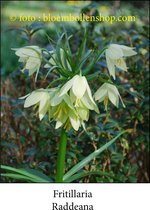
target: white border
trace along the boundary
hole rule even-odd
[[[1,199],[0,208],[2,210],[52,210],[52,202],[57,202],[60,204],[65,204],[66,202],[70,203],[73,202],[78,205],[82,204],[86,204],[93,205],[93,209],[96,210],[146,210],[150,209],[148,200],[150,193],[150,184],[0,184],[0,201]],[[84,192],[86,190],[93,193],[93,198],[54,198],[53,193],[54,189],[58,191],[75,189],[80,192]]]

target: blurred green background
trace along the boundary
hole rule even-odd
[[[118,72],[117,84],[124,88],[120,88],[120,92],[126,104],[126,109],[121,108],[117,109],[110,105],[110,116],[108,118],[104,110],[103,103],[99,105],[101,113],[98,117],[92,113],[90,120],[87,125],[88,135],[81,129],[77,132],[71,130],[68,135],[68,140],[66,164],[66,171],[93,151],[108,141],[114,136],[118,130],[131,128],[133,132],[124,135],[121,139],[83,169],[88,171],[97,170],[110,173],[106,176],[92,176],[79,180],[79,182],[149,182],[149,135],[148,131],[149,123],[148,119],[149,113],[149,75],[148,71],[149,65],[149,36],[148,1],[137,1],[133,2],[117,1],[13,1],[2,1],[1,49],[1,102],[2,106],[1,111],[1,144],[2,148],[1,161],[3,164],[15,167],[30,167],[41,171],[47,175],[54,177],[56,164],[56,158],[58,150],[59,135],[60,130],[54,130],[54,124],[44,120],[40,122],[31,109],[24,110],[22,101],[18,100],[19,97],[24,95],[37,87],[46,87],[51,77],[43,82],[41,78],[36,85],[33,82],[33,78],[29,78],[20,72],[19,67],[18,58],[10,48],[22,47],[29,44],[42,46],[48,49],[51,48],[48,38],[48,36],[56,42],[64,27],[69,35],[73,35],[71,42],[72,51],[76,51],[82,41],[85,24],[78,22],[46,22],[34,23],[28,22],[10,21],[10,16],[31,15],[40,16],[44,13],[50,13],[54,15],[64,14],[66,15],[70,13],[78,15],[82,12],[89,13],[93,15],[99,14],[106,15],[129,15],[136,16],[136,22],[116,22],[111,25],[108,23],[85,23],[88,29],[88,40],[87,49],[95,47],[100,49],[111,42],[135,47],[138,55],[126,60],[129,67],[128,73]],[[100,70],[107,71],[105,57],[97,63],[93,72]],[[37,30],[30,40],[23,31],[25,29],[29,31]],[[18,180],[11,180],[3,177],[2,182],[17,182]]]

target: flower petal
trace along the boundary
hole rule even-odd
[[[99,110],[95,102],[93,103],[94,102],[90,100],[92,99],[90,99],[88,93],[87,92],[87,90],[82,98],[82,102],[85,107],[91,110],[95,110],[98,114],[99,112]]]
[[[61,96],[67,93],[70,88],[72,87],[73,83],[75,77],[74,77],[70,80],[61,88],[59,96]]]
[[[23,99],[27,98],[27,96],[31,95],[29,94],[26,95],[21,97],[19,97],[19,99]]]
[[[109,73],[114,79],[115,81],[115,68],[114,61],[109,57],[107,51],[106,53],[106,60],[109,72]]]
[[[20,57],[30,57],[28,56],[35,57],[39,57],[39,54],[37,53],[40,53],[40,48],[37,46],[26,46],[26,47],[15,49],[16,50],[15,54]]]
[[[26,99],[24,105],[25,108],[29,107],[37,103],[41,100],[41,97],[43,93],[40,91],[35,91],[31,93]]]
[[[127,46],[121,45],[120,45],[121,50],[122,48],[123,54],[123,55],[127,57],[128,56],[132,56],[137,54],[137,52],[132,49],[135,49]]]
[[[120,49],[120,45],[114,44],[109,44],[111,45],[107,48],[109,49],[106,49],[106,51],[108,55],[111,59],[118,59],[122,57],[123,57],[123,52],[121,48]]]
[[[103,99],[107,94],[107,90],[106,83],[105,83],[95,92],[94,96],[95,100],[99,100],[101,102]]]
[[[73,87],[72,85],[72,90],[75,96],[80,99],[81,98],[82,98],[86,90],[86,87],[87,85],[85,77],[77,75],[76,76],[75,78],[74,76]]]
[[[39,113],[45,108],[48,103],[49,106],[49,103],[50,97],[48,92],[43,92],[42,96],[41,96],[39,108]]]
[[[77,107],[77,112],[79,116],[82,120],[88,121],[89,117],[89,109],[87,109],[79,107],[78,109]]]
[[[120,69],[126,71],[127,71],[127,68],[126,63],[123,58],[121,58],[115,61],[115,65]]]
[[[63,99],[63,96],[60,96],[58,92],[59,91],[53,92],[52,95],[51,102],[50,100],[51,106],[55,106],[61,103]]]
[[[57,129],[63,125],[63,123],[59,121],[57,121],[55,127],[55,129]]]
[[[77,132],[80,126],[80,122],[79,119],[73,117],[69,117],[72,127],[73,127]]]
[[[77,116],[76,116],[72,110],[70,110],[69,113],[69,117],[72,127],[77,131],[79,129],[80,125],[80,121]]]
[[[118,99],[118,105],[119,105],[119,97],[121,101],[124,108],[125,108],[125,104],[124,104],[120,94],[116,86],[109,84],[109,88],[111,88],[115,94],[119,96]],[[117,107],[118,107],[118,106],[117,106]]]
[[[86,81],[86,87],[87,93],[91,101],[94,105],[96,105],[95,101],[93,99],[90,87],[89,86],[87,80]]]
[[[26,65],[26,69],[30,69],[34,68],[38,66],[40,66],[41,62],[42,61],[38,58],[34,57],[29,57],[29,59],[27,61]]]
[[[72,102],[69,96],[70,95],[65,94],[63,98],[63,99],[65,102],[69,107],[70,108],[73,110],[74,110],[74,107]]]
[[[110,100],[117,108],[119,104],[119,92],[115,85],[109,84],[107,84],[108,94]]]
[[[111,89],[109,89],[108,94],[109,99],[118,109],[118,102],[119,98],[118,100],[118,95]]]

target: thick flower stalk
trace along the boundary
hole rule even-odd
[[[124,57],[127,57],[132,56],[138,54],[133,50],[134,48],[129,47],[122,45],[114,44],[110,44],[110,45],[106,51],[105,50],[106,56],[106,60],[108,68],[110,74],[114,79],[116,78],[115,73],[115,67],[116,67],[124,71],[127,71],[127,67],[125,62]]]

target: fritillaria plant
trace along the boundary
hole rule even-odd
[[[119,107],[119,99],[121,102],[123,107],[126,107],[114,82],[116,78],[116,68],[127,72],[127,67],[124,58],[131,56],[136,55],[134,48],[116,44],[111,44],[102,49],[101,51],[97,50],[90,50],[86,51],[86,33],[81,44],[81,45],[76,53],[72,53],[66,33],[64,33],[58,41],[55,47],[52,51],[36,46],[27,46],[15,49],[14,47],[15,53],[19,58],[19,62],[23,63],[24,66],[22,72],[28,70],[30,76],[35,74],[35,83],[37,80],[39,71],[42,70],[41,65],[44,64],[44,69],[48,71],[46,76],[52,72],[57,75],[57,79],[52,81],[45,89],[43,88],[37,89],[27,95],[20,98],[21,99],[25,99],[24,106],[26,108],[33,106],[38,109],[39,120],[44,120],[45,115],[48,115],[49,121],[55,122],[55,129],[61,128],[62,129],[60,137],[56,175],[56,182],[68,182],[80,177],[85,176],[85,174],[77,174],[77,172],[87,164],[91,159],[95,157],[114,142],[117,138],[126,131],[122,132],[108,143],[93,153],[76,165],[64,175],[65,159],[67,140],[67,132],[71,129],[78,131],[81,126],[86,131],[86,122],[88,123],[90,116],[90,112],[94,111],[98,116],[99,110],[97,102],[104,102],[104,108],[107,112],[109,99],[114,106]],[[95,64],[105,53],[108,72],[103,79],[103,73],[99,71],[93,73],[93,69]],[[98,88],[94,94],[90,81],[97,78],[103,82],[102,86]]]

